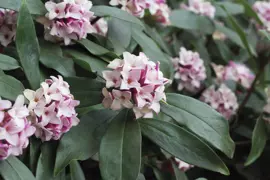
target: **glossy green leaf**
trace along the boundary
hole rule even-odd
[[[3,178],[5,180],[36,180],[35,178],[29,169],[19,160],[16,157],[10,156],[8,159],[0,161],[0,174]]]
[[[270,41],[270,36],[269,32],[268,32],[265,30],[260,30],[259,32],[264,36]]]
[[[80,106],[78,107],[86,107],[99,104],[102,102],[103,97],[102,92],[102,88],[105,87],[104,83],[100,82],[96,80],[86,78],[72,77],[69,78],[65,78],[65,80],[69,83],[71,92],[74,96],[75,99],[80,100]]]
[[[121,55],[129,45],[131,40],[131,35],[132,31],[131,30],[132,26],[131,23],[115,18],[111,18],[108,22],[108,31],[107,35],[108,39],[112,42],[114,49],[117,54]]]
[[[186,176],[185,172],[181,171],[177,166],[175,163],[175,162],[172,161],[172,165],[175,176],[175,180],[188,180],[187,176]]]
[[[126,21],[130,23],[136,24],[142,27],[143,27],[143,25],[140,21],[139,19],[132,15],[127,12],[115,7],[103,6],[95,6],[90,10],[94,12],[96,16],[108,16],[123,20],[124,21]]]
[[[5,98],[11,100],[16,100],[17,96],[23,93],[24,89],[24,87],[22,83],[18,80],[11,76],[3,74],[0,74],[0,97]]]
[[[204,103],[189,97],[177,94],[167,94],[167,104],[162,104],[161,111],[176,120],[180,124],[185,126],[193,132],[205,140],[213,146],[223,152],[229,157],[233,157],[235,147],[234,143],[230,137],[229,132],[229,127],[228,122],[222,115],[217,112],[211,107]]]
[[[137,178],[136,180],[146,180],[143,174],[140,173]]]
[[[79,163],[77,162],[79,161],[73,160],[70,164],[70,168],[71,180],[85,180],[85,177],[82,169]]]
[[[98,152],[101,139],[106,130],[111,119],[115,117],[117,113],[113,111],[107,110],[99,110],[97,111],[92,111],[87,114],[80,119],[80,123],[75,127],[74,127],[66,134],[63,137],[60,141],[57,151],[54,173],[57,174],[63,170],[72,160],[85,160],[89,158]]]
[[[39,180],[61,180],[63,175],[64,171],[56,176],[54,176],[53,169],[55,161],[57,145],[57,141],[49,141],[51,142],[46,142],[42,144],[41,149],[41,153],[38,161],[36,175],[36,179]]]
[[[37,165],[39,158],[41,150],[40,148],[42,143],[40,139],[37,139],[36,137],[32,137],[31,136],[29,145],[30,147],[29,164],[29,166],[32,172],[35,174],[36,172]]]
[[[171,22],[171,26],[174,26],[182,29],[193,30],[197,30],[204,33],[208,34],[212,34],[214,32],[215,28],[213,22],[208,18],[207,17],[198,15],[189,11],[183,10],[173,10],[170,17]]]
[[[26,76],[31,86],[34,90],[40,87],[40,81],[39,58],[39,44],[36,35],[34,23],[30,13],[25,2],[23,2],[19,12],[18,22],[17,20],[16,44],[17,50],[19,55],[21,64],[24,70]]]
[[[31,14],[39,15],[43,15],[47,12],[43,3],[39,0],[26,0],[27,4],[28,7]],[[8,9],[13,9],[11,10],[19,11],[22,1],[23,0],[2,0],[0,3],[0,7]]]
[[[20,67],[18,61],[15,59],[11,57],[7,56],[3,54],[0,54],[0,69],[5,70],[11,70],[16,69]]]
[[[182,128],[171,123],[166,122],[154,119],[142,119],[139,120],[142,132],[146,136],[163,149],[174,156],[190,164],[203,168],[224,174],[225,175],[229,175],[229,171],[226,166],[214,151],[206,144],[196,136],[192,134],[188,131]]]
[[[268,138],[266,125],[262,117],[261,117],[257,120],[252,136],[252,145],[250,153],[245,164],[247,166],[251,164],[257,160],[259,158],[263,151],[266,144],[266,142]]]
[[[171,78],[173,75],[173,69],[171,61],[160,49],[152,39],[139,30],[135,29],[133,29],[133,31],[132,35],[134,39],[142,48],[144,52],[150,59],[150,60],[155,62],[159,61],[161,70],[166,78]]]
[[[232,15],[236,15],[244,13],[244,9],[245,10],[243,6],[236,3],[230,2],[226,2],[226,1],[224,2],[219,2],[215,3],[216,11],[216,12],[215,16],[220,17],[218,16],[222,17],[226,17],[227,15],[225,11],[224,11],[222,7],[226,8],[229,14]]]
[[[66,50],[68,51],[64,51],[73,58],[75,63],[77,64],[86,70],[90,71],[91,72],[101,72],[107,68],[108,63],[97,57],[93,56],[90,55],[85,53],[74,50]]]
[[[102,139],[99,153],[100,167],[101,175],[104,180],[136,180],[138,176],[140,171],[141,161],[141,134],[140,127],[137,121],[131,118],[128,114],[128,110],[122,110],[112,121],[106,133]]]
[[[64,57],[58,56],[52,53],[43,52],[41,48],[40,61],[43,65],[47,67],[55,70],[65,77],[71,77],[76,75],[76,73],[74,69],[74,63],[72,59]]]

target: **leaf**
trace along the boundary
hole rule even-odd
[[[91,11],[95,13],[96,16],[108,16],[116,18],[130,23],[136,24],[142,27],[143,27],[143,25],[140,20],[135,17],[127,12],[124,11],[120,9],[114,7],[104,6],[93,6],[91,10]]]
[[[10,156],[8,159],[0,161],[0,173],[4,180],[35,180],[34,176],[33,175],[29,169],[19,160],[16,157]]]
[[[16,45],[17,49],[20,59],[21,64],[24,70],[26,76],[31,86],[34,90],[39,88],[40,84],[40,80],[39,59],[39,46],[37,38],[33,21],[26,4],[27,3],[23,2],[22,6],[21,6],[17,23],[16,41]]]
[[[146,180],[143,174],[141,173],[140,173],[137,178],[136,180]]]
[[[229,175],[229,171],[226,166],[213,150],[206,144],[197,137],[192,134],[186,130],[182,128],[171,123],[166,122],[154,119],[143,119],[139,120],[142,132],[146,136],[155,143],[163,149],[174,156],[190,164],[203,168],[224,174],[225,175]]]
[[[243,6],[236,3],[228,2],[217,2],[216,4],[215,2],[216,12],[215,16],[217,17],[221,16],[219,17],[227,17],[227,16],[226,12],[221,8],[224,7],[225,7],[230,15],[236,15],[244,13],[244,8]]]
[[[2,97],[11,100],[15,101],[18,95],[22,94],[24,90],[24,87],[22,83],[18,80],[11,76],[5,75],[6,74],[1,74],[0,77],[0,97]]]
[[[7,56],[3,54],[0,54],[0,69],[5,70],[12,70],[16,69],[20,67],[17,60],[11,57]]]
[[[75,99],[80,101],[80,103],[79,107],[86,107],[99,104],[102,102],[103,97],[102,92],[101,93],[103,87],[105,87],[104,83],[98,82],[100,81],[84,78],[73,77],[71,78],[65,78],[65,80],[69,83],[71,92],[74,96]]]
[[[183,10],[173,10],[170,17],[171,22],[171,26],[174,26],[182,29],[193,30],[197,30],[204,33],[208,34],[212,34],[214,32],[215,28],[213,22],[207,17],[198,15],[189,11]]]
[[[238,23],[234,18],[234,17],[230,15],[227,13],[228,14],[228,18],[232,25],[234,29],[240,38],[246,50],[249,52],[250,56],[250,57],[257,56],[255,49],[250,45],[248,41],[245,33],[242,29]],[[227,12],[226,8],[225,11]]]
[[[107,63],[101,59],[97,57],[93,56],[90,55],[85,53],[74,50],[68,49],[70,50],[64,51],[73,58],[75,63],[82,67],[83,68],[91,72],[101,72],[106,69],[107,65]]]
[[[159,48],[154,41],[143,33],[136,29],[133,29],[133,31],[132,35],[134,39],[142,48],[144,52],[150,59],[150,60],[155,62],[159,61],[161,70],[164,74],[165,77],[170,78],[173,76],[173,69],[171,61]]]
[[[270,34],[265,30],[259,30],[260,33],[264,36],[270,41]]]
[[[250,153],[245,163],[245,166],[247,166],[251,164],[257,160],[259,158],[263,151],[266,144],[266,142],[268,138],[267,133],[267,129],[264,121],[262,116],[260,117],[259,117],[256,123],[252,136],[252,145]]]
[[[47,12],[43,3],[39,0],[26,0],[26,2],[31,14],[40,15],[45,15],[46,11]],[[13,9],[11,10],[19,11],[21,4],[22,0],[4,0],[0,2],[0,7],[8,9]]]
[[[72,59],[55,55],[51,53],[43,52],[41,48],[40,60],[43,65],[47,67],[55,70],[65,77],[71,77],[76,75],[76,73],[74,68],[74,64]]]
[[[51,142],[46,142],[42,144],[41,148],[41,152],[38,163],[37,168],[36,175],[36,179],[39,180],[60,180],[63,175],[62,173],[56,176],[54,176],[53,169],[55,161],[56,152],[57,146],[57,141],[49,141]]]
[[[167,104],[162,104],[161,111],[171,117],[175,120],[181,125],[185,126],[193,132],[224,153],[229,157],[233,157],[235,147],[234,143],[230,137],[229,132],[229,128],[228,121],[221,115],[208,105],[204,103],[189,97],[177,94],[167,94]]]
[[[117,113],[113,111],[107,110],[100,110],[98,111],[92,111],[87,114],[81,118],[80,122],[77,126],[72,128],[68,133],[63,136],[59,143],[57,150],[56,161],[55,165],[54,174],[56,175],[60,172],[73,160],[85,160],[89,158],[98,152],[101,139],[106,130],[111,119],[115,117]]]
[[[177,180],[188,180],[188,179],[184,172],[179,170],[175,163],[176,162],[171,161],[171,162],[174,172],[176,179]]]
[[[36,138],[37,137],[31,137],[30,142],[30,151],[29,160],[29,164],[31,171],[35,174],[40,154],[40,148],[42,143],[41,140]]]
[[[131,40],[131,32],[132,34],[131,27],[132,25],[128,22],[115,18],[111,18],[108,22],[108,31],[107,35],[108,39],[112,42],[115,52],[117,52],[117,54],[122,54],[129,45]]]
[[[85,180],[85,177],[82,169],[79,163],[78,162],[78,161],[73,160],[70,164],[70,168],[71,180]]]
[[[237,0],[235,1],[243,5],[245,9],[245,15],[249,16],[251,18],[255,19],[256,21],[259,25],[263,25],[263,23],[258,16],[258,15],[252,8],[248,3],[246,0]]]
[[[122,110],[112,121],[106,133],[102,139],[100,146],[99,156],[100,164],[101,175],[104,180],[133,180],[137,179],[140,171],[141,161],[141,134],[140,127],[137,121],[131,118],[128,114],[128,110]]]

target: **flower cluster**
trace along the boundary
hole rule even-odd
[[[267,30],[268,31],[270,31],[270,2],[264,1],[256,1],[253,6],[254,11],[257,12],[258,17],[259,17],[262,22],[264,27],[257,26],[260,28],[263,28]]]
[[[17,16],[17,12],[13,11],[14,10],[9,10],[0,8],[0,44],[4,46],[6,46],[12,42],[15,38],[16,34],[16,28]]]
[[[94,29],[95,27],[95,32],[93,32],[102,36],[106,36],[108,31],[108,25],[107,21],[103,18],[99,19],[96,23],[93,24]]]
[[[35,127],[32,126],[27,119],[28,114],[29,116],[29,111],[25,105],[24,104],[24,97],[21,95],[19,95],[16,100],[13,106],[11,102],[7,100],[2,100],[0,97],[0,160],[6,159],[8,156],[13,155],[17,156],[22,154],[23,153],[23,149],[27,147],[29,143],[29,139],[28,138],[33,135],[35,131]]]
[[[127,108],[132,108],[137,118],[143,117],[148,118],[153,117],[153,111],[159,114],[160,110],[160,101],[166,99],[164,91],[165,87],[163,86],[170,81],[163,77],[163,73],[159,69],[159,63],[155,63],[151,61],[146,57],[144,53],[140,53],[140,55],[136,56],[127,52],[123,52],[123,60],[117,59],[113,60],[108,66],[111,70],[103,71],[103,76],[106,81],[106,88],[103,89],[103,94],[105,97],[103,101],[104,107],[113,109],[114,110],[119,110],[124,107]]]
[[[92,2],[87,0],[64,0],[59,3],[55,3],[51,1],[45,2],[45,6],[48,11],[45,18],[39,18],[40,23],[44,24],[45,32],[45,39],[51,41],[56,42],[64,40],[65,45],[69,45],[71,42],[71,40],[78,40],[86,37],[88,33],[92,33],[95,32],[95,28],[91,24],[89,19],[93,18],[94,13],[89,10],[92,8]]]
[[[67,82],[66,83],[60,75],[58,78],[51,76],[51,79],[47,79],[45,82],[41,83],[41,87],[37,91],[33,91],[28,89],[24,91],[24,95],[30,102],[28,108],[30,111],[31,116],[31,120],[36,129],[35,135],[40,138],[44,141],[48,141],[52,139],[57,140],[65,133],[69,131],[72,126],[76,126],[79,122],[75,109],[75,107],[79,105],[79,101],[74,100],[73,96],[70,92],[69,86]]]
[[[237,98],[235,94],[224,84],[221,84],[221,85],[217,90],[214,85],[205,90],[202,95],[201,98],[202,101],[208,104],[223,115],[225,118],[229,120],[231,116],[235,114],[235,113],[238,108]]]
[[[228,65],[226,66],[212,64],[212,66],[216,74],[217,80],[217,81],[221,83],[227,80],[232,80],[239,83],[240,84],[245,88],[250,88],[251,85],[255,77],[254,75],[248,67],[243,64],[232,62],[234,61],[230,61]]]
[[[206,16],[213,19],[215,15],[216,10],[214,6],[209,2],[204,0],[189,0],[189,4],[188,6],[184,4],[181,4],[181,8],[185,9],[186,10],[191,11],[197,14],[204,16]]]
[[[110,5],[114,6],[121,5],[123,10],[124,10],[135,16],[140,18],[144,17],[145,13],[145,10],[148,9],[151,15],[155,18],[157,22],[161,23],[163,25],[169,25],[170,23],[169,19],[170,9],[166,3],[166,0],[111,0],[110,3]]]
[[[179,170],[183,171],[184,172],[185,172],[190,169],[194,167],[194,166],[187,163],[177,158],[174,158],[176,162],[178,165]]]
[[[206,79],[206,72],[203,60],[202,60],[197,52],[195,52],[189,51],[182,47],[180,50],[179,54],[179,58],[173,58],[173,62],[175,71],[175,76],[174,74],[175,81],[178,85],[178,90],[180,91],[184,89],[188,91],[196,93],[200,88],[201,86],[201,82]]]

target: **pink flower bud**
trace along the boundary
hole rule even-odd
[[[254,11],[257,12],[258,17],[259,17],[263,24],[263,26],[257,25],[258,28],[267,29],[265,30],[270,31],[270,2],[264,1],[256,1],[253,6]]]
[[[184,172],[185,172],[190,169],[194,167],[194,165],[191,165],[177,158],[174,158],[178,165],[178,169]]]
[[[188,6],[184,5],[186,4],[181,4],[181,8],[195,13],[203,16],[206,16],[213,19],[214,18],[216,9],[215,8],[210,2],[203,0],[189,0]]]
[[[18,13],[12,10],[4,9],[2,9],[0,7],[0,44],[5,47],[13,41],[15,40],[16,32],[17,14]]]

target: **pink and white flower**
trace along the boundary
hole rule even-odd
[[[256,1],[253,6],[254,11],[257,12],[258,17],[259,17],[263,24],[263,26],[258,25],[258,28],[262,28],[268,30],[266,31],[270,31],[270,2],[268,1]]]
[[[184,4],[181,4],[181,8],[195,13],[203,16],[206,16],[212,19],[214,18],[216,10],[214,6],[209,2],[204,0],[189,0],[188,6]]]
[[[107,67],[113,70],[108,70],[103,72],[103,76],[106,81],[106,86],[108,89],[104,88],[102,92],[104,96],[103,104],[105,108],[110,108],[114,110],[119,110],[123,108],[132,108],[134,112],[137,119],[141,117],[149,118],[153,117],[153,112],[158,114],[160,111],[160,100],[166,100],[164,89],[165,84],[169,83],[170,81],[163,77],[163,73],[159,69],[159,63],[155,63],[151,61],[146,57],[144,53],[140,53],[140,55],[136,56],[125,51],[123,54],[124,60],[116,59],[111,62]]]
[[[201,84],[206,78],[206,71],[203,60],[202,60],[197,52],[193,52],[185,49],[184,47],[180,48],[179,57],[173,59],[173,61],[175,72],[175,76],[174,74],[175,81],[178,85],[178,90],[180,91],[184,89],[190,92],[195,93],[201,88],[202,84]]]
[[[64,41],[65,45],[69,45],[72,40],[78,40],[86,38],[87,34],[96,32],[96,29],[91,25],[90,20],[94,17],[94,13],[89,10],[92,8],[92,2],[87,0],[64,0],[59,3],[55,3],[51,1],[45,3],[45,6],[48,11],[45,18],[39,18],[38,21],[44,25],[45,31],[45,39],[50,41],[57,42],[60,40]]]
[[[108,25],[107,21],[103,18],[99,19],[95,24],[94,22],[93,26],[95,29],[95,33],[105,37],[107,35],[108,29]]]
[[[0,44],[5,47],[13,41],[15,40],[16,32],[17,12],[12,10],[4,9],[0,8]]]
[[[201,101],[202,101],[208,104],[212,107],[217,111],[222,114],[225,118],[229,120],[231,116],[235,114],[237,109],[238,109],[238,104],[236,95],[224,84],[221,84],[221,85],[217,90],[214,85],[205,90],[202,94],[201,99],[200,97]]]
[[[190,169],[194,167],[194,165],[191,165],[177,158],[174,158],[178,166],[178,169],[184,172],[185,172]]]
[[[227,80],[232,80],[240,84],[245,88],[250,88],[251,85],[255,77],[255,76],[247,66],[243,64],[230,61],[228,65],[226,66],[212,64],[212,66],[216,74],[218,83],[219,82],[223,82]]]
[[[65,133],[69,131],[72,126],[76,126],[79,122],[76,111],[75,112],[75,107],[79,105],[79,101],[75,100],[73,96],[70,92],[68,83],[64,81],[62,77],[60,76],[57,77],[51,76],[51,79],[47,79],[45,82],[41,83],[41,88],[35,91],[28,89],[24,91],[24,95],[30,102],[28,107],[31,113],[31,117],[33,124],[37,129],[35,133],[36,137],[40,138],[44,141],[48,141],[52,139],[57,140]]]
[[[27,119],[28,114],[29,116],[29,111],[25,105],[24,104],[24,97],[21,95],[19,95],[16,100],[13,106],[11,102],[7,100],[1,100],[1,97],[0,100],[0,160],[2,160],[7,158],[11,155],[17,156],[22,154],[23,153],[23,149],[27,147],[29,143],[29,137],[33,135],[36,129],[31,124]]]

